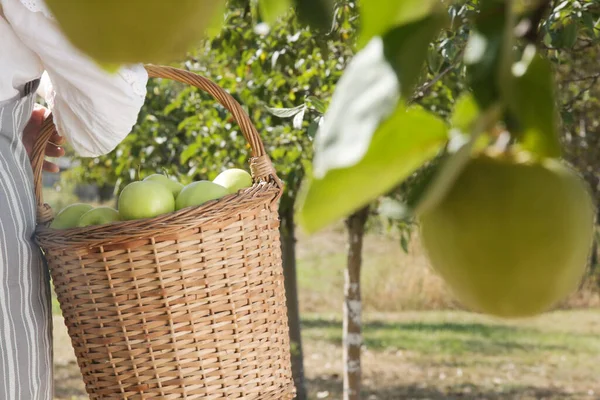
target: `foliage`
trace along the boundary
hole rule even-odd
[[[287,188],[282,207],[290,207],[307,170],[314,172],[306,182],[298,216],[311,232],[388,193],[394,200],[395,218],[405,225],[419,205],[431,203],[449,184],[473,146],[474,134],[485,145],[493,144],[504,130],[510,133],[510,142],[543,157],[563,155],[579,168],[595,192],[599,192],[597,114],[600,77],[596,64],[600,40],[600,6],[594,2],[572,1],[462,0],[448,4],[431,1],[393,2],[382,0],[359,3],[358,11],[353,2],[336,2],[332,29],[310,30],[303,24],[312,19],[300,6],[301,23],[286,11],[290,2],[258,1],[231,1],[222,34],[191,54],[182,66],[212,78],[238,98],[249,111]],[[164,169],[184,180],[213,177],[221,168],[243,165],[250,154],[230,116],[215,102],[194,90],[171,82],[153,81],[138,127],[114,154],[84,163],[74,174],[87,181],[125,183],[134,178],[139,168],[143,175]],[[367,165],[371,177],[384,176],[391,169],[395,174],[388,183],[370,191],[356,191],[369,158],[380,161],[379,150],[372,148],[383,130],[402,132],[395,168],[390,164]],[[404,120],[426,109],[433,119],[444,119],[448,127],[446,135],[426,150],[415,139],[423,134],[419,129],[410,130]],[[456,102],[470,92],[477,103],[473,117],[459,126],[454,123]],[[346,65],[354,51],[355,32],[360,22],[358,35],[360,50],[347,69]],[[336,188],[335,177],[342,172],[347,178],[344,188]],[[414,152],[422,157],[419,162],[399,155]],[[314,169],[309,165],[316,132]],[[333,88],[342,77],[328,108]]]
[[[470,91],[477,103],[479,115],[463,128],[450,124],[447,139],[437,148],[447,156],[442,168],[438,168],[433,178],[422,182],[427,189],[419,188],[421,197],[413,200],[415,204],[395,205],[409,212],[421,203],[430,204],[452,184],[453,178],[461,168],[461,160],[469,157],[473,143],[484,139],[483,145],[494,143],[503,131],[510,135],[510,143],[531,152],[538,157],[556,157],[561,154],[558,126],[558,111],[556,107],[554,73],[558,59],[547,53],[547,42],[571,48],[579,42],[585,47],[597,49],[598,6],[591,3],[561,2],[545,20],[550,3],[546,1],[530,2],[483,0],[478,1],[454,2],[447,11],[451,21],[440,33],[437,39],[432,41],[415,33],[417,29],[405,29],[395,41],[385,40],[392,34],[402,31],[401,27],[418,24],[423,31],[429,26],[424,13],[430,17],[440,12],[436,7],[420,7],[415,3],[412,13],[408,10],[411,2],[397,2],[393,11],[388,8],[386,15],[410,15],[413,20],[396,19],[391,26],[383,15],[379,21],[389,30],[366,32],[383,37],[383,57],[380,61],[397,70],[393,61],[399,57],[413,70],[426,64],[427,68],[422,70],[421,80],[426,82],[412,92],[404,92],[406,75],[397,74],[397,86],[400,102],[418,102],[439,116],[451,120],[453,105],[463,92]],[[333,195],[327,183],[327,175],[335,176],[342,167],[350,181],[359,182],[364,175],[364,163],[375,142],[374,132],[393,123],[394,117],[376,104],[386,98],[392,98],[392,92],[373,93],[369,99],[361,102],[346,94],[345,87],[339,85],[325,119],[335,116],[340,103],[350,110],[358,104],[366,110],[373,107],[370,117],[378,113],[379,124],[360,127],[352,133],[354,143],[368,143],[362,148],[345,146],[344,133],[332,139],[332,131],[336,134],[336,126],[323,127],[316,137],[315,174],[306,190],[308,194],[299,211],[308,231],[313,231],[373,200],[388,190],[384,187],[373,193],[365,192],[363,196],[350,197],[350,184],[346,190],[339,189]],[[361,155],[343,165],[331,163],[320,165],[319,160],[321,154],[343,153],[347,148]],[[406,42],[415,48],[429,46],[426,63],[419,57],[402,57]],[[390,2],[378,1],[362,5],[361,16],[365,21],[373,16],[369,8],[381,6],[392,7]],[[318,201],[327,192],[331,202],[346,204],[335,211],[327,211],[326,205]],[[401,184],[404,179],[421,171],[406,158],[405,166],[410,173],[396,178],[396,184]],[[347,75],[367,74],[374,65],[364,65],[365,70],[348,68]],[[422,133],[407,133],[404,125],[397,124],[396,129],[409,137]],[[422,165],[427,165],[431,157],[421,150],[424,156]],[[371,49],[367,46],[357,54],[356,60]],[[365,38],[363,29],[362,40],[374,42],[378,36]],[[387,166],[380,166],[374,174],[385,172]],[[428,97],[426,91],[432,91],[436,94]],[[383,73],[380,82],[388,78]],[[400,188],[407,189],[406,181]],[[377,66],[385,70],[385,64]],[[595,83],[598,79],[591,73]],[[322,213],[329,213],[324,219]]]
[[[189,55],[186,62],[177,66],[200,74],[214,81],[229,92],[244,106],[262,137],[267,151],[286,187],[281,207],[291,207],[311,156],[313,135],[335,85],[353,52],[351,44],[353,40],[355,7],[352,2],[336,7],[335,27],[328,35],[316,36],[298,22],[293,14],[287,14],[272,25],[256,24],[256,15],[247,8],[244,1],[231,1],[224,29],[220,35]],[[134,130],[113,153],[94,159],[86,159],[65,178],[99,183],[117,183],[117,190],[136,178],[138,172],[142,177],[162,170],[179,178],[183,183],[198,179],[212,179],[223,169],[234,166],[245,167],[251,153],[231,115],[213,99],[194,88],[170,81],[153,79],[149,82],[147,99]]]

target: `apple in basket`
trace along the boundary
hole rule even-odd
[[[253,181],[251,175],[246,171],[241,169],[234,168],[228,169],[220,173],[213,181],[213,182],[226,188],[230,194],[235,193],[242,189],[252,186]]]
[[[176,209],[179,210],[187,207],[198,206],[211,200],[215,200],[225,196],[229,193],[228,189],[211,181],[202,180],[200,181],[192,182],[183,188],[177,197],[176,202]]]
[[[108,224],[109,223],[122,220],[119,213],[115,208],[103,206],[91,209],[82,215],[79,220],[78,225],[80,227]]]
[[[56,216],[50,226],[51,228],[58,229],[65,229],[72,228],[77,226],[82,215],[94,208],[90,205],[81,203],[76,203],[68,206],[62,209]]]
[[[151,180],[145,181],[138,181],[131,183],[124,188],[119,197],[118,202],[118,208],[120,216],[124,220],[129,220],[149,218],[174,211],[175,207],[175,200],[172,191],[162,184]]]
[[[165,186],[170,189],[175,199],[184,187],[184,185],[179,182],[175,180],[171,179],[165,175],[161,174],[153,174],[143,179],[143,181],[152,181],[163,184]]]

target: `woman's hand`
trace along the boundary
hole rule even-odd
[[[31,161],[33,148],[37,138],[40,133],[42,125],[46,117],[48,110],[44,107],[36,105],[32,113],[30,120],[24,129],[22,141],[29,157]],[[65,153],[64,148],[60,147],[65,141],[64,137],[59,135],[56,130],[51,136],[45,150],[45,156],[50,157],[59,157],[64,156]],[[48,172],[55,173],[59,172],[59,167],[55,164],[45,160],[43,164],[43,170]]]

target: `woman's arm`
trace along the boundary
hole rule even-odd
[[[115,74],[108,73],[68,42],[55,22],[42,12],[33,12],[22,4],[20,0],[0,0],[6,18],[22,42],[38,55],[51,84],[45,87],[46,100],[52,112],[59,133],[65,136],[76,152],[83,156],[96,156],[108,153],[116,147],[128,134],[137,120],[138,113],[143,104],[146,92],[147,73],[141,65],[124,67]]]

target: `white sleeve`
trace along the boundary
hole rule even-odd
[[[44,4],[37,0],[0,0],[7,20],[23,43],[38,55],[47,75],[43,80],[41,89],[52,112],[59,133],[65,136],[75,151],[82,156],[93,157],[110,152],[125,138],[135,124],[146,94],[147,73],[141,65],[124,67],[114,74],[106,72],[93,61],[78,50],[63,35],[56,23],[43,8],[35,9],[35,5]]]

